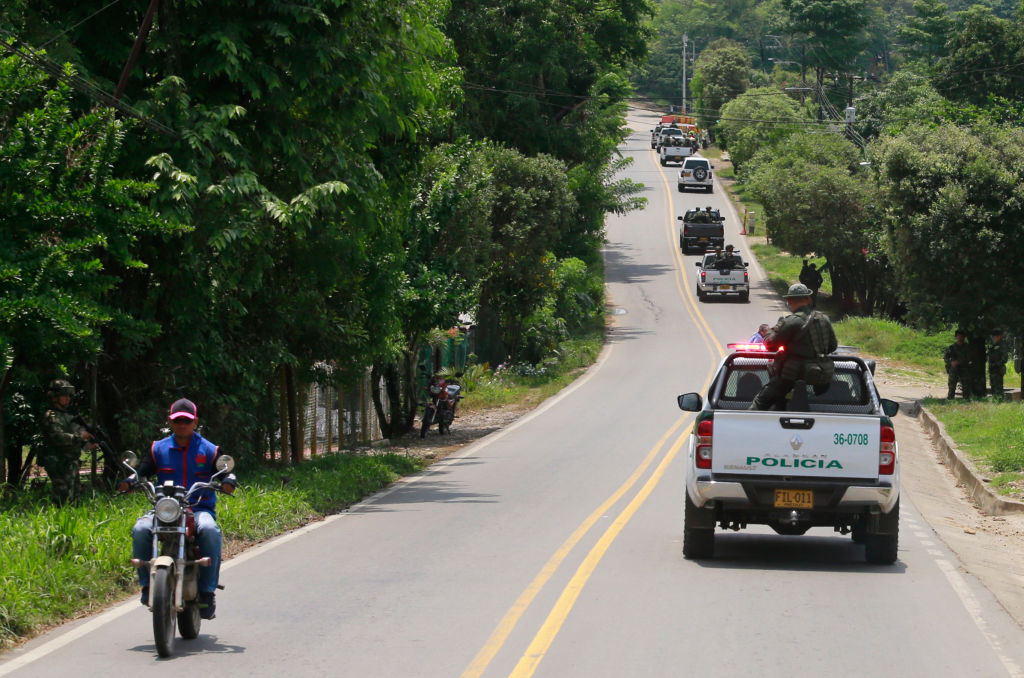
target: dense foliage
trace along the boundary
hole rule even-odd
[[[554,328],[579,328],[581,308],[551,299],[593,296],[605,213],[637,208],[639,186],[615,178],[629,86],[624,71],[645,56],[647,0],[621,0],[598,7],[586,2],[452,3],[436,0],[305,0],[301,3],[242,0],[161,3],[136,64],[124,69],[145,8],[115,3],[101,10],[70,0],[17,0],[0,9],[10,55],[0,76],[0,147],[7,216],[0,274],[0,396],[11,425],[5,447],[13,481],[41,399],[40,384],[64,376],[96,392],[96,416],[124,446],[151,440],[168,400],[183,395],[198,400],[212,437],[236,452],[262,452],[284,423],[293,428],[299,386],[315,378],[353,379],[371,366],[397,407],[389,424],[397,432],[410,424],[412,355],[431,328],[453,328],[461,314],[488,316],[479,331],[493,361],[540,359]],[[54,79],[35,67],[65,63],[78,74]],[[125,95],[116,112],[104,107],[119,80]],[[565,276],[554,282],[568,262],[583,262],[585,274]],[[313,369],[328,360],[332,370]]]

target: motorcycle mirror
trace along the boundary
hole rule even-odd
[[[137,467],[139,460],[137,455],[133,452],[129,450],[125,450],[121,456],[121,462],[133,469]]]
[[[233,470],[235,462],[232,456],[224,454],[226,455],[218,455],[215,464],[216,469],[221,472],[229,472]]]

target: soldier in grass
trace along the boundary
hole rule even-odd
[[[999,329],[994,329],[991,334],[992,340],[987,351],[987,359],[992,396],[999,400],[1004,400],[1003,378],[1005,374],[1008,355],[1006,346],[1003,342],[1003,331]]]
[[[39,464],[45,469],[51,484],[51,496],[54,503],[60,505],[74,501],[80,493],[79,473],[83,446],[93,448],[96,444],[90,442],[92,436],[76,419],[77,415],[69,409],[75,389],[71,383],[61,378],[50,383],[47,393],[50,403],[42,418],[43,447],[38,454]]]

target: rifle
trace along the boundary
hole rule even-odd
[[[104,475],[108,482],[113,482],[119,467],[119,458],[111,446],[109,437],[100,425],[91,425],[80,415],[76,415],[73,419],[73,421],[83,427],[92,437],[92,441],[96,443],[102,451],[104,456]],[[93,470],[95,470],[95,454],[93,460]]]

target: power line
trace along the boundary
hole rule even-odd
[[[111,94],[79,75],[68,75],[63,67],[20,40],[16,35],[0,27],[0,33],[6,36],[10,42],[0,42],[4,50],[25,62],[41,70],[97,103],[113,108],[137,120],[152,130],[168,136],[177,136],[177,131],[147,116],[136,108],[117,99]]]

